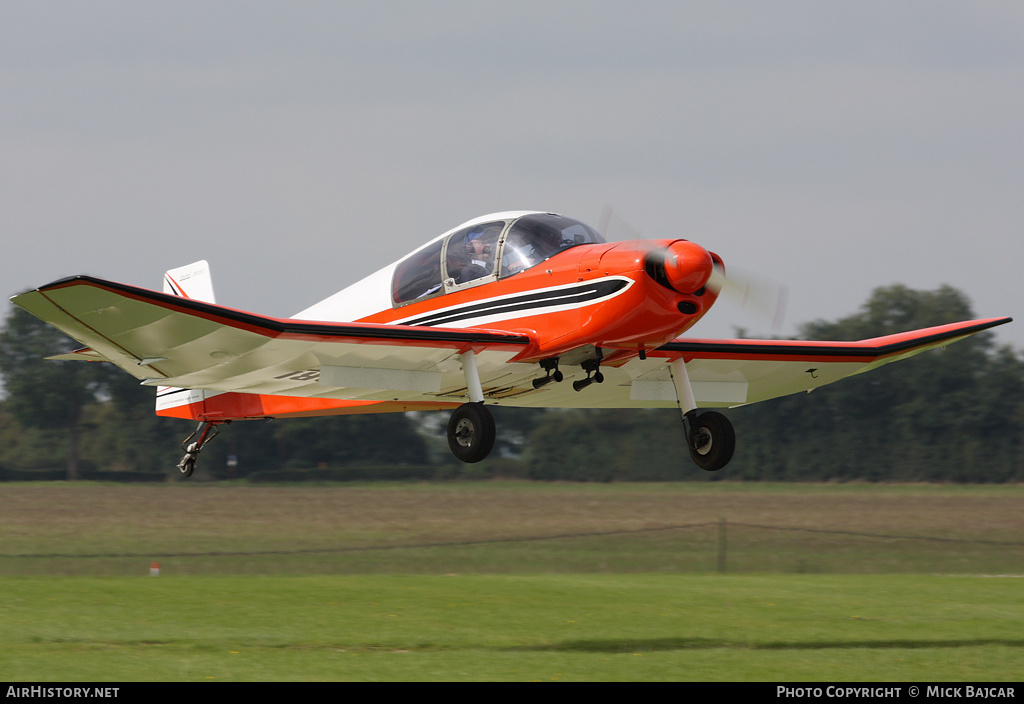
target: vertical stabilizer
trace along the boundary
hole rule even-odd
[[[191,264],[167,271],[164,277],[163,292],[209,303],[215,303],[215,299],[210,270],[207,261],[203,260]]]
[[[207,261],[203,260],[168,271],[164,274],[163,291],[166,293],[209,303],[215,303],[215,299],[210,269]],[[196,419],[204,412],[205,391],[170,387],[157,387],[156,409],[157,415]]]

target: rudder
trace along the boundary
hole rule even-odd
[[[182,297],[209,303],[216,303],[209,264],[205,259],[167,271],[163,280],[163,292]],[[183,389],[172,387],[157,387],[156,415],[196,419],[203,413],[206,394],[204,390]]]
[[[209,264],[206,260],[200,260],[191,264],[167,271],[164,276],[163,291],[170,294],[214,304],[215,298]]]

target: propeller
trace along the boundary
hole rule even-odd
[[[774,329],[780,329],[784,323],[789,290],[783,285],[764,276],[731,267],[727,274],[723,265],[717,262],[705,287],[721,298],[758,317],[769,321]]]
[[[602,210],[596,230],[609,241],[613,241],[627,239],[643,239],[642,234],[631,226],[628,222],[616,214],[610,205],[605,205]]]
[[[760,319],[769,321],[773,329],[778,330],[784,325],[788,296],[788,288],[780,283],[762,275],[730,266],[728,274],[721,262],[715,261],[713,269],[705,287],[731,304]],[[614,212],[612,205],[605,205],[600,216],[597,230],[610,240],[621,238],[610,236],[610,231],[625,235],[624,239],[643,239],[642,234]]]

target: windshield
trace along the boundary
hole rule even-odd
[[[477,286],[518,273],[548,259],[556,253],[580,244],[604,243],[603,237],[590,227],[576,220],[548,213],[526,215],[516,220],[503,236],[508,220],[497,220],[465,227],[411,255],[396,266],[392,282],[392,300],[396,306],[470,287]]]
[[[393,277],[392,288],[392,294],[395,304],[399,304],[438,293],[442,288],[441,256],[443,241],[439,241],[410,256],[398,266]]]
[[[392,283],[392,297],[395,305],[401,305],[416,300],[447,293],[470,284],[475,285],[495,280],[494,267],[499,238],[506,224],[501,220],[463,228],[444,239],[435,242],[410,256],[396,267]]]
[[[507,234],[503,245],[501,259],[501,277],[510,276],[531,267],[549,258],[560,251],[582,244],[604,243],[603,237],[590,227],[579,221],[553,214],[536,214],[523,217],[516,221]]]

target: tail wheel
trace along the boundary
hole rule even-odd
[[[496,436],[496,427],[490,411],[481,403],[465,403],[452,413],[447,428],[447,436],[450,449],[457,458],[466,463],[474,463],[483,460],[492,450]]]
[[[707,471],[716,471],[728,464],[734,454],[735,446],[735,432],[731,423],[725,416],[717,412],[711,411],[698,415],[688,441],[691,457],[698,466]]]
[[[186,478],[190,477],[194,471],[197,457],[193,456],[187,456],[179,463],[178,467],[183,477]]]

